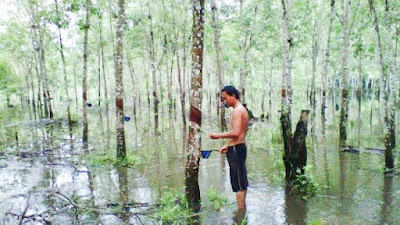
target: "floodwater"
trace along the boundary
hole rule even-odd
[[[70,130],[65,120],[33,119],[26,109],[14,109],[1,121],[0,170],[0,224],[162,224],[153,214],[153,207],[164,193],[174,189],[184,193],[184,167],[185,161],[182,156],[181,129],[179,122],[175,122],[174,129],[170,129],[171,122],[163,122],[160,128],[161,135],[157,138],[152,134],[153,130],[145,125],[151,123],[152,118],[144,116],[136,132],[133,120],[126,123],[128,154],[137,156],[138,164],[126,167],[117,167],[110,164],[96,165],[91,162],[98,155],[109,153],[115,155],[115,134],[114,113],[110,111],[110,121],[107,127],[107,116],[104,111],[94,107],[90,110],[89,121],[89,150],[84,150],[81,141],[82,130],[80,125],[74,125]],[[314,196],[307,196],[290,194],[285,190],[284,177],[284,167],[282,161],[282,145],[279,141],[281,135],[277,117],[272,117],[272,122],[255,122],[249,130],[247,141],[248,147],[247,167],[250,184],[247,195],[247,224],[400,224],[400,180],[398,175],[383,175],[384,155],[379,151],[365,149],[369,147],[384,148],[379,139],[380,129],[371,129],[369,120],[362,123],[360,136],[354,132],[357,126],[353,125],[349,137],[349,143],[357,143],[360,137],[360,153],[339,152],[337,144],[337,128],[334,120],[327,120],[327,132],[325,137],[320,134],[313,136],[309,133],[307,141],[308,149],[308,167],[306,174],[319,188]],[[201,224],[234,224],[236,212],[235,196],[230,187],[228,164],[225,157],[214,151],[209,158],[200,160],[199,180],[203,209],[200,213]],[[208,208],[210,201],[206,195],[211,189],[215,189],[223,196],[228,197],[228,204],[219,211]],[[203,149],[218,148],[221,142],[209,140],[205,134],[202,139]],[[204,131],[208,132],[216,129],[212,118],[203,123]],[[292,112],[299,112],[296,108]],[[172,120],[179,121],[179,117]]]

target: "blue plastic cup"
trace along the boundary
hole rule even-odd
[[[202,150],[201,153],[202,158],[206,159],[210,157],[208,156],[210,156],[212,151],[219,151],[215,149],[211,149],[213,150]]]
[[[129,122],[131,118],[127,116],[125,116],[124,119],[126,122]]]

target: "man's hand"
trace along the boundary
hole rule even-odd
[[[211,139],[219,139],[219,133],[211,133],[210,136]]]
[[[228,146],[225,145],[221,147],[219,151],[220,151],[221,154],[225,154],[228,150]]]

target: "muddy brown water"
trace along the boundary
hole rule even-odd
[[[133,122],[126,124],[129,154],[141,156],[136,166],[116,167],[108,164],[99,166],[90,165],[90,157],[109,151],[115,144],[115,135],[113,131],[108,132],[105,123],[105,114],[100,118],[97,113],[91,114],[89,136],[91,149],[87,151],[82,149],[80,125],[75,125],[70,132],[65,120],[30,120],[28,116],[7,121],[2,121],[0,164],[0,224],[92,224],[163,224],[152,215],[151,208],[163,194],[173,189],[184,192],[184,161],[181,156],[180,129],[178,125],[174,133],[166,132],[156,140],[143,126],[136,141]],[[284,182],[284,169],[282,161],[282,145],[279,141],[280,131],[277,124],[256,121],[250,129],[247,140],[248,148],[247,166],[250,184],[247,196],[247,224],[400,224],[399,202],[400,188],[400,180],[398,175],[383,175],[384,156],[381,152],[364,150],[359,153],[338,152],[335,125],[327,123],[329,129],[325,137],[319,135],[307,140],[309,154],[307,175],[319,187],[316,195],[305,198],[299,195],[286,194]],[[237,213],[234,194],[231,190],[229,178],[229,168],[225,157],[215,152],[207,159],[202,159],[200,163],[199,179],[203,208],[200,217],[201,224],[233,224]],[[207,207],[210,203],[207,195],[210,189],[216,189],[219,194],[228,198],[228,204],[218,212]],[[371,141],[377,131],[371,131],[366,121],[361,137],[366,139],[364,147],[383,147],[377,138]],[[205,149],[216,148],[222,143],[209,140],[204,134],[202,144]],[[161,128],[168,132],[168,122]],[[210,127],[203,129],[207,132],[216,128]]]

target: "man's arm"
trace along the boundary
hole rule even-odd
[[[232,118],[232,130],[228,132],[222,133],[214,133],[210,134],[210,138],[212,139],[227,138],[238,138],[240,134],[241,131],[242,119],[243,112],[238,110],[237,111],[233,111]]]

